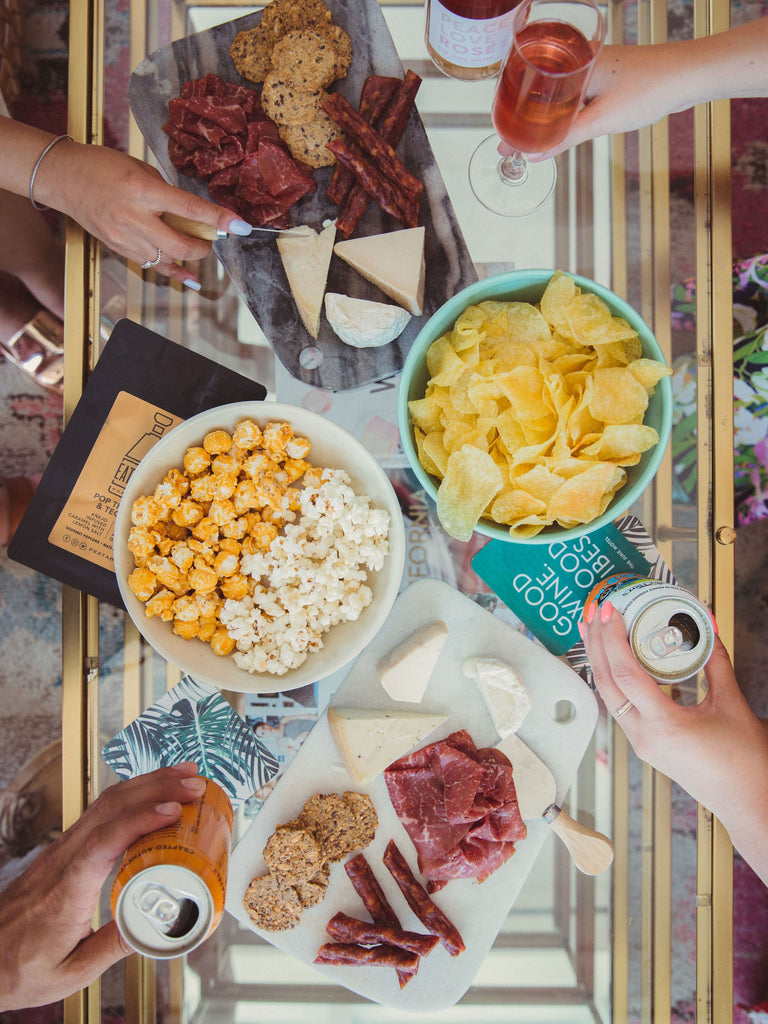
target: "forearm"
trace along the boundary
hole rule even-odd
[[[3,153],[3,158],[0,162],[0,187],[19,195],[28,196],[30,179],[36,163],[44,149],[56,137],[50,133],[20,123],[9,118],[0,116],[0,147]],[[45,157],[53,156],[53,151]]]

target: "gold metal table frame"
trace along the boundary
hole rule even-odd
[[[672,787],[669,780],[637,762],[619,728],[614,726],[608,739],[610,766],[608,822],[616,844],[616,860],[608,883],[571,875],[564,858],[553,855],[554,908],[550,929],[502,935],[497,948],[561,949],[572,967],[573,985],[488,985],[470,990],[455,1012],[434,1016],[446,1021],[588,1020],[616,1024],[637,1020],[661,1024],[672,1019],[674,844],[672,834]],[[642,518],[668,563],[676,568],[680,560],[694,567],[683,581],[713,607],[724,642],[732,650],[734,628],[732,344],[730,119],[727,101],[699,106],[695,111],[693,244],[695,249],[698,397],[698,504],[682,523],[673,503],[671,457],[668,452],[654,486],[644,499]],[[352,1013],[365,1003],[341,989],[265,982],[240,984],[220,972],[231,930],[223,926],[203,948],[197,973],[180,961],[158,964],[136,956],[64,1003],[65,1024],[101,1021],[103,1008],[123,992],[125,1019],[130,1022],[232,1020],[234,1004],[286,1005],[296,998],[297,1020],[310,1011],[322,1020],[324,1004],[341,1020],[386,1020],[386,1015]],[[653,328],[667,355],[671,357],[669,129],[666,121],[637,132],[638,187],[628,188],[628,136],[613,137],[609,147],[611,288],[630,298]],[[99,609],[95,600],[64,586],[63,601],[64,825],[74,821],[99,791],[100,708]],[[695,963],[690,965],[690,994],[699,1024],[721,1024],[733,1017],[732,850],[724,828],[699,806],[697,816],[695,893],[690,893],[690,914],[695,930]],[[99,337],[101,247],[70,222],[67,231],[65,418],[72,412],[96,355],[87,339]],[[103,141],[105,0],[71,0],[70,11],[69,134],[83,142]],[[595,147],[590,143],[560,159],[554,249],[557,266],[590,275],[595,260],[593,178]],[[131,67],[158,45],[156,11],[160,5],[170,18],[172,38],[187,34],[192,1],[144,0],[130,4]],[[611,40],[621,41],[628,16],[635,18],[638,43],[662,42],[667,38],[667,7],[657,0],[627,4],[612,0],[607,9]],[[122,716],[127,723],[152,700],[152,676],[135,629],[127,622]],[[692,0],[693,31],[697,37],[728,28],[731,9],[721,0]],[[595,816],[595,759],[588,754],[570,795],[574,808]],[[127,284],[128,314],[144,321],[155,300],[155,287],[131,272]],[[427,127],[491,125],[488,115],[450,112],[423,116]],[[165,316],[183,323],[188,295],[171,288]],[[629,807],[630,775],[641,773],[641,809]],[[414,12],[421,0],[380,1],[388,12]],[[132,124],[129,151],[148,159],[142,139]],[[425,76],[440,77],[427,65],[415,68]],[[535,1015],[550,1007],[552,1017]]]

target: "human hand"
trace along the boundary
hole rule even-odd
[[[68,215],[120,255],[139,264],[154,260],[159,250],[163,256],[153,268],[159,273],[194,287],[198,280],[197,275],[176,262],[202,259],[211,250],[211,242],[189,236],[161,220],[162,213],[171,213],[238,235],[249,235],[251,227],[232,212],[167,183],[156,169],[141,161],[110,148],[65,141],[53,148],[42,163],[35,181],[35,197],[38,202],[51,206]]]
[[[766,849],[765,833],[768,829],[768,738],[759,720],[749,708],[737,682],[726,649],[718,638],[705,670],[708,692],[697,706],[678,706],[638,664],[630,649],[623,620],[610,603],[605,601],[591,621],[580,625],[597,690],[612,716],[629,700],[633,706],[617,720],[638,756],[672,779],[717,816],[726,827],[735,846],[748,830],[761,821],[763,831],[762,848]]]
[[[91,922],[102,887],[117,859],[139,836],[169,825],[179,817],[182,805],[201,796],[206,782],[196,777],[196,765],[187,763],[170,768],[164,768],[115,785],[101,794],[76,823],[51,844],[9,888],[0,894],[0,1011],[26,1008],[52,1003],[88,985],[107,968],[131,952],[112,921],[93,932]]]

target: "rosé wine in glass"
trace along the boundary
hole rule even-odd
[[[594,0],[525,0],[516,13],[511,46],[502,66],[492,105],[492,119],[498,135],[489,137],[476,150],[470,163],[470,182],[477,199],[494,212],[508,216],[524,215],[540,206],[552,193],[556,180],[555,160],[528,163],[523,153],[539,153],[555,146],[565,138],[583,102],[590,76],[605,35],[604,22]],[[511,155],[499,156],[499,137],[516,151]]]

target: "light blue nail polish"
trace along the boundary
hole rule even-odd
[[[193,290],[197,291],[201,291],[201,283],[193,279],[187,279],[182,283],[187,287]]]
[[[228,230],[232,233],[241,236],[248,236],[252,231],[252,226],[243,220],[235,218],[228,224]]]

